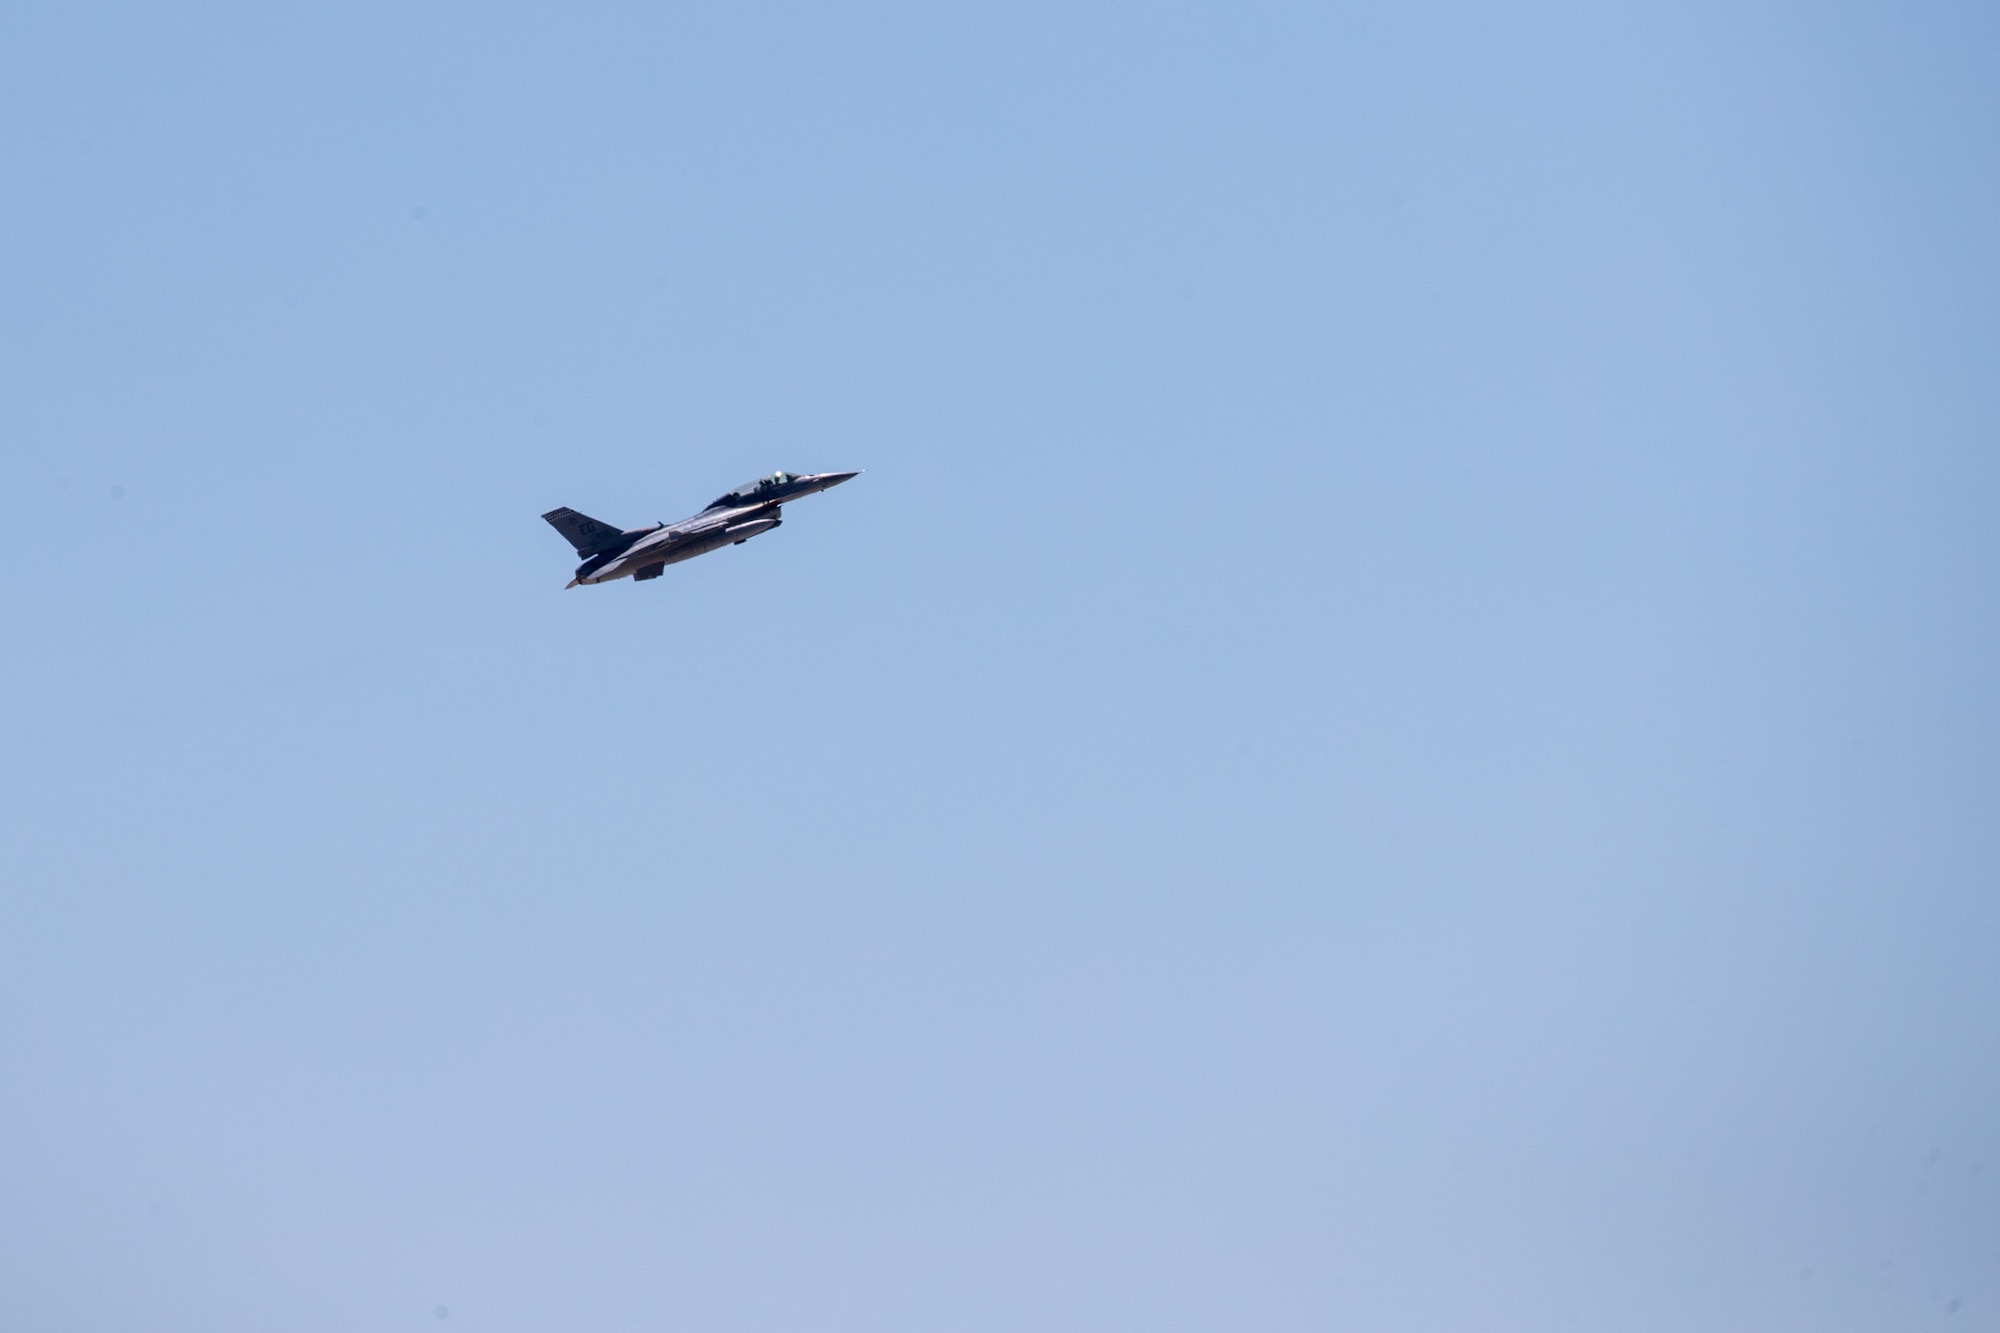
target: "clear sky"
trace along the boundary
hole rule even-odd
[[[2000,1299],[2000,13],[1991,4],[523,4],[411,0],[331,6],[12,4],[0,22],[0,1327],[25,1333],[475,1331],[1857,1330],[1996,1327]],[[575,558],[537,515],[561,504],[628,526],[678,517],[775,468],[867,473],[789,509],[784,529],[637,584],[563,590]]]

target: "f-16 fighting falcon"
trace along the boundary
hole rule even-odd
[[[542,515],[584,558],[567,587],[608,582],[628,576],[640,581],[660,577],[665,566],[740,542],[780,526],[783,503],[833,487],[854,477],[858,472],[799,474],[778,471],[724,493],[695,516],[673,523],[623,531],[563,506]]]

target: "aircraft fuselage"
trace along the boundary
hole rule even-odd
[[[697,514],[674,523],[623,531],[565,507],[543,515],[584,557],[569,586],[605,583],[629,576],[641,581],[659,576],[666,566],[746,540],[781,526],[783,504],[850,480],[856,473],[795,474],[778,471],[727,493]]]
[[[590,557],[577,571],[576,582],[583,584],[605,583],[636,574],[647,567],[676,563],[745,540],[781,525],[782,509],[775,503],[721,511],[708,511],[687,520],[643,531],[628,547]]]

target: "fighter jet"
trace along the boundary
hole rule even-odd
[[[824,490],[853,478],[858,472],[799,474],[778,471],[736,488],[717,498],[698,514],[678,522],[622,531],[564,506],[542,515],[584,558],[567,587],[603,583],[630,576],[639,582],[659,577],[667,565],[747,540],[781,525],[783,503]]]

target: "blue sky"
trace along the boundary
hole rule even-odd
[[[1983,5],[522,6],[427,3],[330,8],[18,6],[0,18],[0,616],[0,1325],[73,1330],[1791,1329],[1983,1326],[2000,1310],[2000,692],[2000,157],[2000,21]],[[640,584],[564,591],[572,557],[536,515],[564,503],[626,525],[675,518],[773,468],[868,472],[790,510],[784,529]]]

